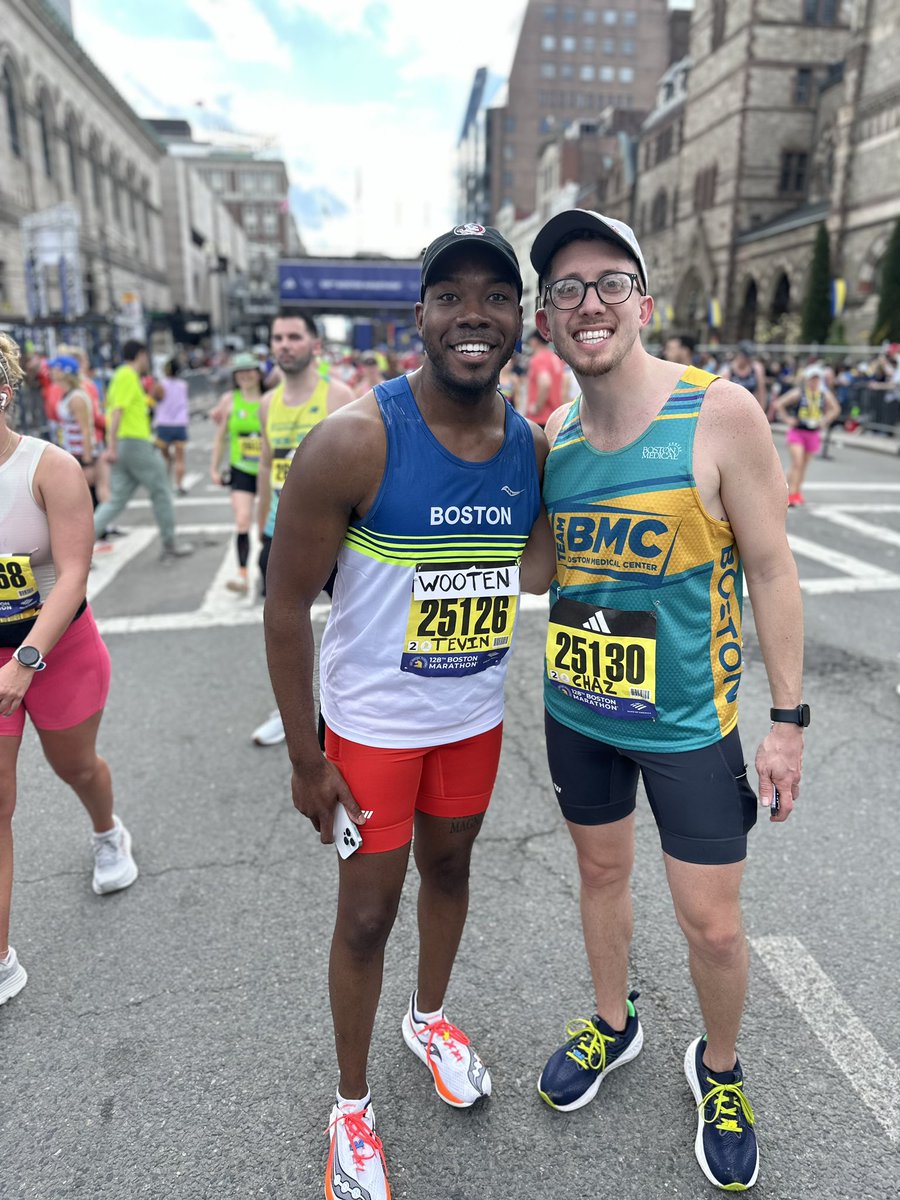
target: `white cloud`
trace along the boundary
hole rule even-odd
[[[368,251],[414,257],[429,240],[453,223],[455,146],[476,68],[486,66],[505,75],[511,61],[526,0],[493,0],[483,5],[476,22],[457,6],[430,4],[424,17],[421,0],[395,0],[374,4],[367,0],[278,0],[283,14],[302,9],[336,32],[371,34],[373,58],[387,46],[404,60],[398,72],[394,63],[375,77],[381,93],[366,104],[342,100],[341,80],[336,78],[333,93],[312,101],[291,92],[290,46],[252,0],[185,0],[192,13],[210,29],[211,40],[151,34],[136,40],[98,17],[96,2],[81,0],[76,10],[78,39],[142,116],[181,115],[197,124],[199,116],[225,119],[237,130],[274,137],[288,165],[291,181],[307,190],[321,189],[339,196],[349,211],[344,217],[323,216],[321,228],[299,230],[311,252],[340,254]],[[247,86],[247,64],[271,63],[270,82],[256,89]],[[447,91],[458,97],[458,107],[448,112]],[[438,112],[433,97],[441,95],[444,108]],[[157,97],[157,111],[147,97]]]

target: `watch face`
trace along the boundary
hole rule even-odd
[[[22,665],[30,667],[36,666],[41,660],[41,655],[39,650],[34,647],[28,646],[20,646],[15,656]]]

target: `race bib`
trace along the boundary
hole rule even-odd
[[[401,655],[401,670],[425,677],[457,677],[475,674],[500,663],[511,647],[519,596],[519,564],[514,561],[493,563],[418,564],[415,568],[404,649]]]
[[[273,490],[279,491],[283,488],[293,458],[296,451],[296,447],[290,448],[278,448],[273,451],[273,457],[271,469],[271,485]]]
[[[241,459],[247,462],[258,463],[260,458],[261,450],[261,437],[258,435],[240,435],[238,440]]]
[[[31,564],[29,555],[19,555],[0,552],[0,624],[31,619],[36,616],[41,607],[41,599]]]
[[[549,682],[563,694],[604,715],[631,720],[655,719],[656,616],[654,612],[617,610],[560,598],[551,610],[546,647],[546,671]]]

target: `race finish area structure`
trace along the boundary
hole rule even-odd
[[[404,260],[372,258],[306,257],[280,261],[279,266],[279,297],[282,308],[298,307],[316,316],[342,316],[353,322],[354,330],[353,342],[357,349],[367,349],[379,343],[403,345],[414,331],[413,309],[420,296],[421,260]]]

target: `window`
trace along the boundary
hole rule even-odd
[[[114,218],[117,223],[121,223],[121,205],[118,176],[118,158],[115,154],[110,156],[110,184],[112,203],[112,210]]]
[[[553,52],[556,48],[556,37],[553,35],[544,35],[541,39],[541,49],[546,52]]]
[[[694,207],[697,212],[714,206],[715,199],[717,168],[714,164],[710,167],[696,174],[694,182]]]
[[[246,232],[255,232],[259,227],[259,215],[258,210],[254,207],[244,207],[243,214],[243,226]]]
[[[540,76],[544,79],[552,79],[556,78],[556,66],[552,63],[542,63],[540,69]]]
[[[14,85],[11,71],[8,63],[3,67],[2,80],[2,89],[4,93],[7,122],[7,128],[10,150],[16,158],[22,158],[22,151],[18,119],[18,110]]]
[[[593,65],[586,64],[581,66],[579,76],[581,80],[589,82],[594,80],[596,77],[596,72]]]
[[[556,6],[545,6],[543,13],[544,20],[549,21],[555,21],[557,14]]]
[[[596,47],[596,39],[591,36],[586,36],[581,38],[581,51],[586,54],[591,54],[595,53]]]
[[[77,127],[74,116],[70,115],[66,124],[66,141],[70,187],[73,195],[78,195],[80,190],[79,149]]]
[[[838,5],[837,0],[804,0],[803,7],[803,22],[810,25],[834,25],[837,19],[838,11]]]
[[[561,48],[564,52],[573,53],[577,50],[577,39],[572,36],[564,36],[561,40]]]
[[[564,80],[573,80],[575,77],[575,66],[570,63],[565,63],[560,66],[560,78]]]
[[[633,39],[623,39],[620,44],[620,50],[623,55],[632,56],[635,54],[635,43]]]
[[[813,72],[811,68],[804,68],[797,69],[794,81],[794,92],[793,96],[794,102],[799,105],[808,105],[811,99],[812,93]]]
[[[209,182],[211,189],[217,192],[223,192],[226,186],[225,173],[220,170],[214,170],[209,173]]]
[[[629,27],[633,27],[637,25],[637,12],[633,10],[625,10],[622,15],[623,25]]]
[[[507,115],[505,119],[504,126],[505,132],[508,134],[513,134],[516,130],[516,118],[512,115]]]
[[[270,236],[278,234],[278,217],[276,211],[267,209],[263,211],[262,218],[262,222],[263,232]]]
[[[255,194],[258,190],[258,176],[256,172],[250,171],[242,171],[239,175],[239,184],[241,192],[248,194]]]
[[[807,179],[808,159],[807,153],[798,151],[786,151],[782,153],[779,186],[779,192],[783,194],[801,193],[805,191]]]
[[[615,55],[617,50],[617,44],[614,38],[607,37],[602,40],[602,47],[604,55]]]
[[[617,24],[618,18],[618,12],[614,9],[605,9],[603,16],[604,24],[611,26]]]
[[[615,78],[615,69],[610,66],[603,66],[600,68],[599,77],[602,82],[612,82]]]
[[[101,152],[98,139],[94,137],[91,141],[90,148],[90,163],[91,185],[93,204],[97,213],[103,215],[103,193]]]
[[[597,21],[597,12],[591,9],[587,9],[582,13],[584,24],[594,25]]]
[[[569,24],[573,24],[577,22],[578,13],[576,9],[572,7],[565,7],[562,14],[564,23]]]
[[[624,67],[619,69],[619,81],[622,83],[632,83],[634,80],[635,73],[633,68],[629,67]]]
[[[656,139],[655,156],[657,163],[665,160],[670,157],[673,151],[673,127],[669,126],[660,131]]]
[[[505,143],[503,147],[503,156],[505,161],[513,161],[515,158],[515,146],[510,143]]]
[[[651,209],[651,232],[660,232],[664,230],[666,225],[668,210],[668,198],[665,190],[660,190],[654,198]]]
[[[712,14],[711,41],[711,50],[714,51],[720,47],[724,41],[725,31],[726,11],[725,0],[714,0]]]
[[[43,165],[46,177],[50,180],[54,175],[52,149],[52,129],[50,103],[46,91],[40,95],[38,103],[38,114]]]

